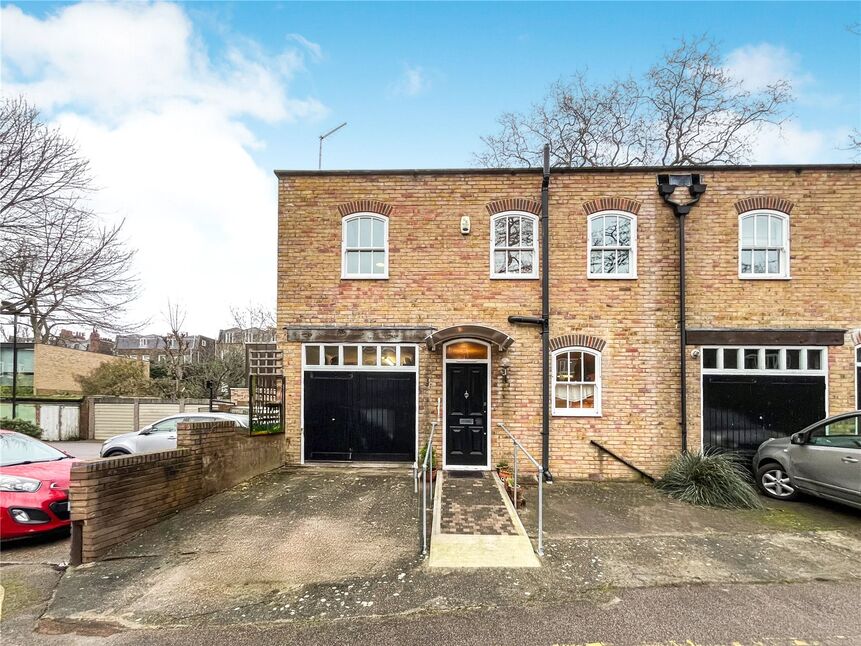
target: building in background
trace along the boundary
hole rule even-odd
[[[170,350],[176,351],[178,347],[176,340],[171,338],[172,344],[168,345],[164,337],[154,334],[143,335],[139,334],[117,335],[114,350],[114,355],[150,362],[162,362],[168,360]],[[200,362],[216,356],[216,341],[212,338],[200,335],[190,335],[184,340],[189,345],[184,354],[186,361],[190,363]]]
[[[251,327],[247,328],[234,327],[219,331],[217,347],[218,355],[223,358],[225,354],[232,351],[236,351],[244,353],[246,344],[274,344],[276,341],[276,332],[275,328],[271,328]]]

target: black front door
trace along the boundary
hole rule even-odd
[[[446,365],[446,466],[487,466],[487,441],[488,437],[487,420],[488,403],[487,392],[487,364],[450,363]]]

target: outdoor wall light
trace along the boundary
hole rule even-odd
[[[508,357],[504,357],[500,362],[500,375],[502,379],[503,383],[507,384],[509,380],[508,378],[511,362]]]

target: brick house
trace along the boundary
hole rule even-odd
[[[659,475],[683,444],[749,451],[767,437],[791,433],[826,415],[861,408],[861,165],[715,167],[703,169],[561,169],[551,172],[548,193],[549,327],[548,468],[555,477],[629,478],[637,474],[592,443],[592,439],[645,471]],[[286,391],[287,456],[292,460],[413,460],[439,415],[438,455],[445,467],[488,468],[511,453],[497,424],[501,422],[537,457],[542,455],[542,328],[508,321],[510,316],[539,317],[542,313],[541,169],[480,169],[399,171],[275,171],[279,182],[277,315]],[[679,171],[707,189],[685,218],[685,340],[680,330],[679,217],[658,191],[658,175]],[[679,383],[685,356],[685,393]]]

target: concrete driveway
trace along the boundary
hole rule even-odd
[[[845,564],[861,561],[861,518],[851,510],[801,504],[787,514],[776,508],[755,512],[734,512],[695,508],[669,499],[650,487],[634,484],[561,483],[548,488],[546,557],[541,568],[523,570],[487,569],[430,569],[419,555],[416,500],[408,472],[298,468],[273,471],[210,498],[147,530],[102,561],[66,571],[40,624],[41,631],[107,634],[132,628],[178,628],[347,619],[454,611],[465,608],[504,608],[612,596],[612,590],[695,584],[742,584],[825,580],[858,582],[860,576]],[[534,533],[529,514],[524,523]]]

